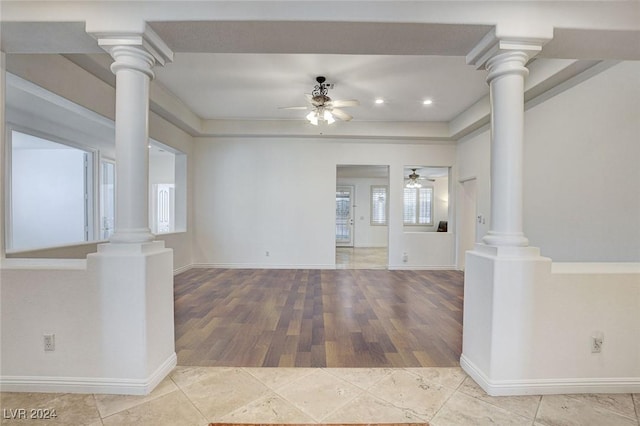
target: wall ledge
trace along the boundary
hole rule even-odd
[[[640,274],[640,262],[590,262],[581,263],[573,262],[554,262],[552,265],[552,273],[555,274]]]
[[[35,258],[31,259],[27,258],[17,258],[15,259],[2,259],[0,262],[0,269],[5,270],[87,270],[87,264],[86,259],[39,259]]]

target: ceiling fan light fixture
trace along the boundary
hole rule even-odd
[[[412,168],[412,172],[408,177],[406,184],[406,188],[421,188],[422,186],[418,179],[419,179],[420,175],[416,173],[416,171],[418,169]]]
[[[335,119],[330,111],[325,109],[323,115],[323,119],[329,124],[331,124],[335,122]]]
[[[318,124],[318,118],[317,111],[311,111],[306,117],[309,122],[313,125],[317,126]]]

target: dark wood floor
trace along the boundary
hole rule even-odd
[[[442,367],[459,365],[462,341],[463,274],[457,271],[321,270],[273,270],[193,269],[175,276],[175,317],[176,349],[179,365],[204,366],[283,367]]]

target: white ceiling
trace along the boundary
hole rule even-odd
[[[334,99],[359,99],[361,106],[348,109],[357,121],[449,121],[488,92],[484,74],[465,64],[464,57],[491,28],[490,26],[404,23],[255,21],[211,22],[197,21],[193,22],[155,22],[150,25],[175,53],[174,62],[156,70],[157,81],[187,104],[192,111],[203,119],[280,119],[303,120],[306,112],[278,108],[292,106],[306,106],[304,94],[312,91],[316,76],[323,75],[336,87],[328,93]],[[377,105],[373,101],[379,97],[385,99],[385,104]],[[423,106],[424,99],[432,99],[434,104]]]
[[[449,121],[489,92],[484,73],[466,65],[463,57],[299,54],[254,54],[176,53],[174,62],[156,70],[157,81],[187,104],[194,113],[205,119],[304,119],[305,111],[278,109],[282,107],[307,105],[304,94],[311,93],[317,75],[323,75],[336,86],[328,94],[334,99],[358,99],[361,105],[349,109],[355,120],[372,121]],[[380,105],[373,103],[378,96],[386,102]],[[424,99],[433,99],[433,105],[423,105]]]
[[[500,6],[485,4],[426,3],[420,7],[403,4],[391,9],[392,2],[367,2],[378,13],[399,14],[400,18],[372,16],[370,20],[353,21],[334,13],[337,7],[360,16],[369,13],[354,3],[338,2],[321,7],[319,2],[302,2],[293,4],[277,2],[279,14],[270,9],[240,6],[241,2],[211,3],[212,11],[197,1],[181,9],[180,3],[158,3],[156,8],[145,8],[134,2],[115,2],[97,14],[112,13],[122,17],[138,14],[149,17],[148,24],[175,53],[174,62],[155,69],[156,82],[173,94],[190,110],[202,119],[283,120],[304,122],[305,111],[285,110],[278,107],[305,106],[305,93],[310,93],[317,75],[323,75],[336,86],[328,94],[334,99],[358,99],[362,105],[347,109],[356,122],[380,121],[402,123],[450,122],[487,94],[486,73],[466,64],[465,57],[494,26],[488,15],[508,23],[518,22],[523,11],[536,12],[530,24],[539,23],[546,8],[554,11],[548,18],[568,27],[555,28],[553,40],[546,45],[536,61],[544,62],[551,58],[583,59],[640,58],[640,30],[623,23],[621,30],[610,23],[597,30],[581,29],[582,22],[598,10],[568,8],[573,14],[540,2],[530,10],[517,4]],[[110,59],[87,32],[86,24],[77,20],[96,3],[88,2],[81,8],[70,8],[69,22],[2,22],[2,50],[8,53],[61,53],[113,86],[115,80],[109,69]],[[192,14],[201,10],[219,17],[204,16],[195,21]],[[378,96],[386,101],[381,106],[373,103]],[[312,9],[320,13],[318,19],[308,15]],[[425,99],[434,100],[431,106],[422,105]],[[13,13],[19,10],[20,2],[15,2]],[[420,15],[412,22],[412,10]],[[272,13],[281,19],[266,19]],[[183,12],[189,20],[179,20]],[[58,9],[52,7],[49,14],[55,14]],[[299,13],[305,20],[293,19]]]

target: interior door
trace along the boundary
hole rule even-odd
[[[336,246],[353,246],[353,230],[354,226],[353,217],[353,202],[354,188],[351,186],[338,186],[336,189]]]
[[[473,249],[477,240],[476,218],[477,210],[477,188],[476,179],[474,178],[462,182],[462,205],[461,230],[459,248],[459,262],[460,269],[464,269],[465,265],[465,252]]]

